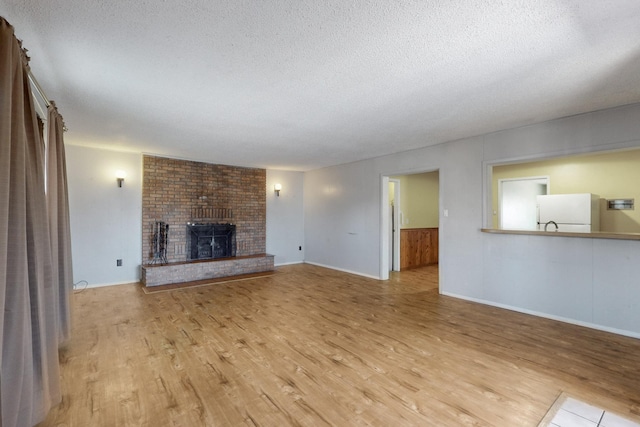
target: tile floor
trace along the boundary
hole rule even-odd
[[[548,424],[549,427],[640,427],[639,423],[631,421],[622,417],[594,406],[567,396],[551,420]]]

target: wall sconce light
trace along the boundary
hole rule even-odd
[[[277,196],[279,197],[280,190],[282,189],[282,185],[278,183],[277,182],[274,186],[274,190]]]
[[[122,184],[126,176],[126,172],[122,170],[117,170],[116,173],[116,177],[118,185],[118,187],[122,187]]]

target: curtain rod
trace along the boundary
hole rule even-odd
[[[50,107],[51,103],[49,99],[44,92],[42,88],[31,71],[30,69],[28,72],[28,78],[45,102],[46,107]]]
[[[51,102],[40,85],[35,77],[31,71],[32,70],[28,70],[28,79],[44,101],[47,108],[51,105]],[[63,124],[63,131],[65,132],[68,130],[66,126],[66,125]]]

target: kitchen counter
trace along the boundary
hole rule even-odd
[[[534,235],[539,236],[562,237],[592,238],[603,239],[632,240],[640,240],[640,233],[624,233],[602,232],[573,232],[551,231],[525,230],[511,230],[487,228],[482,228],[480,232],[498,234]]]

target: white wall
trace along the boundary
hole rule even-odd
[[[304,261],[305,246],[304,242],[303,191],[304,174],[300,172],[293,172],[274,170],[266,170],[266,202],[267,206],[266,223],[266,252],[275,256],[275,265],[281,265],[299,263]],[[279,183],[283,186],[279,196],[275,195],[274,188],[275,183]]]
[[[380,177],[436,169],[440,169],[440,207],[450,215],[440,215],[440,289],[442,293],[630,335],[640,337],[640,242],[583,238],[503,235],[487,234],[479,230],[491,221],[490,195],[485,190],[484,181],[489,164],[506,161],[529,159],[628,147],[640,147],[640,104],[636,104],[467,139],[355,163],[312,171],[305,174],[305,221],[306,261],[368,276],[381,277],[381,238],[383,181]]]
[[[85,279],[90,287],[135,282],[140,279],[141,252],[141,154],[129,153],[66,145],[67,170],[69,185],[69,194],[74,283]],[[117,185],[115,173],[118,168],[124,170],[127,175],[121,189]],[[116,259],[122,259],[124,264],[120,267],[116,266]]]

